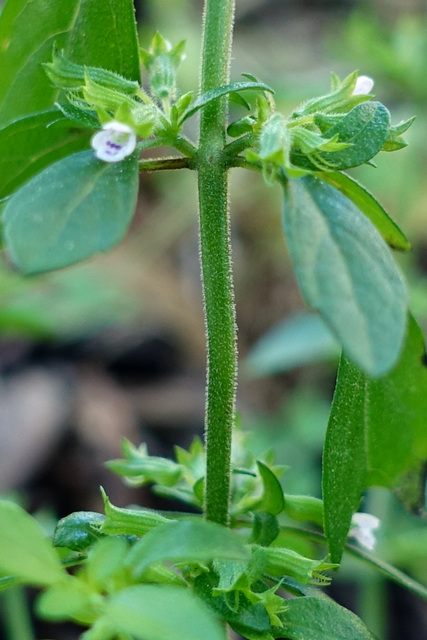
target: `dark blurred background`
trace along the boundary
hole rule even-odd
[[[103,467],[105,460],[120,456],[120,440],[145,441],[153,455],[173,455],[173,444],[188,445],[195,434],[203,434],[205,347],[198,259],[195,176],[184,170],[166,175],[142,175],[138,210],[128,238],[112,252],[63,271],[27,280],[0,264],[0,493],[20,501],[50,531],[56,519],[77,510],[103,510],[98,486],[103,484],[112,502],[122,507],[130,503],[168,508],[145,489],[130,489]],[[352,173],[374,193],[408,236],[414,248],[409,256],[396,256],[409,281],[413,311],[419,322],[427,328],[427,248],[426,129],[427,3],[420,0],[239,0],[237,7],[232,79],[247,71],[274,86],[279,107],[286,114],[304,99],[328,92],[330,71],[343,77],[355,69],[375,79],[375,96],[391,109],[394,123],[415,114],[418,120],[407,135],[410,148],[378,158],[378,168],[365,167]],[[254,430],[253,443],[257,452],[274,446],[278,462],[290,467],[284,479],[285,492],[320,495],[321,450],[335,378],[339,350],[318,319],[307,311],[295,284],[281,228],[280,189],[265,186],[261,178],[235,168],[231,176],[232,235],[241,371],[237,403],[244,428]],[[330,592],[339,602],[356,611],[381,640],[419,639],[427,636],[427,604],[391,585],[356,563],[347,559]],[[382,490],[370,491],[363,506],[383,519],[377,554],[427,584],[427,529],[424,521],[405,513],[393,496]],[[156,28],[172,42],[187,38],[187,58],[179,75],[183,93],[197,86],[202,2],[198,0],[139,0],[136,4],[142,46],[147,46]],[[43,624],[36,636],[72,640],[80,633],[69,625],[52,628]],[[188,135],[196,136],[196,123],[189,123]],[[242,116],[241,107],[233,106],[235,118]]]

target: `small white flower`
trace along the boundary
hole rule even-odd
[[[111,163],[121,161],[128,156],[132,154],[136,146],[136,133],[131,127],[123,123],[116,121],[111,121],[103,126],[101,131],[99,131],[91,138],[91,145],[95,152],[96,157],[102,161]]]
[[[374,85],[374,80],[367,76],[362,75],[357,78],[356,84],[354,89],[351,95],[368,95],[371,91]]]
[[[380,527],[380,521],[376,516],[366,513],[355,513],[352,518],[352,523],[353,527],[349,532],[349,537],[353,537],[360,545],[371,551],[374,550],[377,541],[373,532]]]

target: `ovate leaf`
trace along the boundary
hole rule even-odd
[[[25,512],[21,507],[7,500],[0,500],[0,572],[3,576],[10,575],[32,585],[49,585],[64,578],[65,574],[58,557],[50,543],[44,536],[41,529],[35,519]]]
[[[374,636],[370,633],[361,620],[353,613],[332,601],[324,598],[310,596],[286,600],[285,611],[279,615],[283,624],[283,628],[274,633],[275,637],[293,640],[339,640],[375,640]]]
[[[371,221],[376,227],[384,239],[392,248],[405,251],[410,250],[410,243],[396,223],[392,220],[374,196],[355,180],[346,174],[341,172],[325,172],[321,174],[321,179],[335,187],[350,199]]]
[[[3,215],[5,241],[12,259],[19,269],[28,274],[38,273],[66,266],[112,247],[125,235],[135,208],[138,186],[138,164],[135,154],[120,163],[105,163],[96,159],[92,151],[85,151],[68,157],[50,166],[32,179],[12,195],[5,207]]]
[[[387,246],[374,226],[347,197],[329,185],[312,176],[297,179],[293,179],[285,183],[284,228],[292,261],[300,288],[308,304],[319,311],[323,318],[340,342],[345,352],[360,366],[372,376],[384,375],[396,362],[400,353],[406,329],[407,297],[405,284]]]
[[[66,118],[56,108],[36,114],[23,117],[0,129],[0,147],[2,151],[0,157],[0,199],[8,195],[27,180],[50,164],[66,156],[88,147],[90,133],[77,129],[75,124]]]
[[[69,32],[66,53],[72,61],[89,66],[100,67],[119,74],[130,80],[140,81],[140,74],[139,53],[134,4],[133,0],[79,0],[74,15],[74,22]]]
[[[64,2],[49,2],[45,0],[7,0],[0,17],[0,125],[6,124],[17,118],[51,108],[58,94],[43,69],[42,63],[51,61],[53,45],[62,50],[75,62],[104,68],[119,73],[132,80],[139,80],[138,47],[133,5],[132,0],[68,0]]]
[[[172,639],[181,640],[226,640],[224,628],[215,617],[196,596],[184,589],[167,586],[157,586],[145,584],[127,588],[110,597],[104,618],[109,622],[109,626],[120,633],[128,634],[139,640],[168,640]]]
[[[427,368],[424,360],[425,348],[423,334],[414,319],[410,317],[406,342],[397,366],[386,376],[380,379],[372,379],[343,356],[341,363],[325,443],[323,463],[323,492],[325,519],[325,532],[329,542],[332,561],[339,561],[350,526],[352,514],[358,509],[362,491],[369,486],[377,485],[395,489],[399,496],[412,511],[422,507],[424,497],[423,468],[427,453],[427,434],[425,426],[427,411]]]
[[[219,525],[195,517],[162,525],[148,533],[131,549],[127,562],[137,576],[142,574],[149,565],[156,562],[208,562],[215,559],[245,560],[249,558],[249,552],[238,535]]]

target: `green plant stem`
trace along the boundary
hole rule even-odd
[[[195,161],[198,172],[199,199],[200,250],[207,339],[207,385],[205,431],[207,461],[204,514],[207,519],[225,525],[229,525],[230,469],[231,442],[234,413],[237,359],[235,314],[230,249],[230,228],[228,206],[228,180],[225,147],[226,133],[227,99],[223,97],[205,106],[201,112],[199,147]],[[205,0],[203,46],[200,94],[228,83],[234,12],[234,0]]]
[[[143,160],[139,161],[139,171],[150,171],[173,170],[185,168],[190,168],[189,158],[163,158],[161,159],[151,159]]]
[[[234,140],[225,146],[225,150],[227,154],[232,157],[235,156],[252,145],[254,141],[254,136],[252,133],[248,133]]]

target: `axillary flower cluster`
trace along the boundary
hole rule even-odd
[[[79,65],[69,60],[62,51],[54,51],[53,62],[44,65],[47,73],[52,82],[65,93],[67,101],[56,105],[66,117],[74,121],[80,126],[97,130],[91,139],[91,145],[98,159],[108,163],[120,162],[135,152],[139,139],[146,139],[155,134],[161,137],[172,139],[177,136],[177,127],[168,116],[172,105],[176,98],[176,73],[184,57],[184,40],[174,47],[158,33],[154,37],[149,50],[140,49],[140,58],[147,70],[150,88],[150,95],[144,91],[138,82],[131,81],[113,72],[99,68]],[[181,106],[185,109],[193,95],[181,99]]]
[[[249,162],[261,164],[266,182],[273,182],[279,172],[285,171],[288,177],[296,177],[315,172],[341,171],[366,163],[372,163],[372,158],[380,151],[394,151],[405,147],[406,143],[402,136],[412,123],[414,118],[392,125],[389,112],[382,104],[373,100],[372,90],[375,82],[369,76],[360,75],[355,71],[342,80],[332,73],[330,92],[323,96],[307,100],[300,105],[287,117],[278,112],[271,105],[263,107],[258,114],[257,131],[257,142],[252,149],[246,151],[246,158]]]

